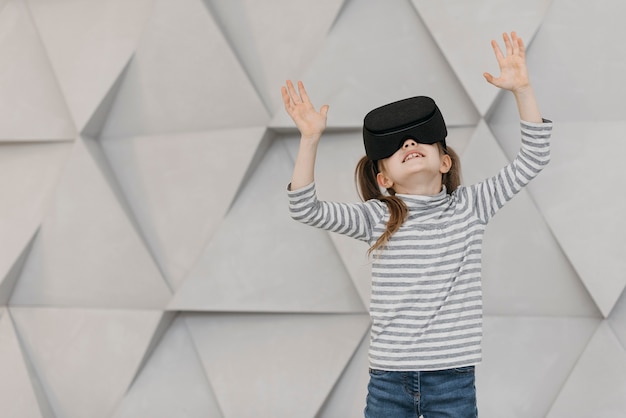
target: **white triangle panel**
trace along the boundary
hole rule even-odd
[[[205,245],[223,218],[248,168],[257,152],[265,131],[265,127],[191,133],[102,139],[100,143],[142,231],[172,288],[177,288],[193,266]]]
[[[257,417],[290,418],[298,416],[311,417],[318,411],[357,348],[369,326],[368,315],[276,315],[232,314],[224,315],[186,314],[186,320],[208,376],[225,417]],[[245,402],[241,401],[242,375],[246,381]]]
[[[614,45],[615,40],[626,38],[626,27],[623,23],[623,18],[626,13],[626,4],[621,0],[604,0],[601,7],[565,0],[552,0],[552,4],[542,23],[528,55],[528,62],[531,78],[541,107],[547,116],[558,122],[579,122],[624,121],[624,103],[623,99],[626,94],[626,83],[616,81],[622,79],[626,69],[626,55]],[[580,59],[582,50],[585,58]]]
[[[367,388],[369,381],[368,364],[368,358],[369,338],[367,333],[349,363],[344,370],[341,376],[319,412],[315,416],[319,418],[332,418],[336,417],[349,418],[362,418],[365,407],[367,394]]]
[[[607,317],[626,284],[626,251],[626,238],[622,232],[626,229],[626,195],[615,192],[615,180],[625,178],[619,158],[626,150],[626,143],[620,138],[626,127],[626,122],[556,122],[552,142],[552,161],[536,181],[529,186],[532,195],[563,250],[586,286],[603,315]],[[506,149],[511,152],[513,138],[502,132],[510,126],[500,114],[494,116],[494,131]],[[601,146],[592,138],[602,138]]]
[[[128,136],[265,125],[269,117],[268,113],[202,0],[188,0],[173,2],[166,0],[155,0],[155,5],[112,108],[103,130],[102,136]]]
[[[553,418],[588,417],[617,418],[623,417],[626,410],[626,381],[624,377],[626,373],[626,350],[620,344],[607,323],[603,322],[600,326],[577,363],[575,368],[565,383],[552,407],[546,417]]]
[[[368,246],[366,243],[338,234],[331,234],[330,238],[343,262],[344,263],[365,306],[369,306],[371,295],[371,259],[367,256]]]
[[[61,308],[11,308],[19,337],[31,359],[48,397],[55,416],[71,418],[108,418],[124,395],[134,376],[138,366],[162,315],[159,311],[88,310]]]
[[[446,144],[450,147],[456,152],[459,157],[463,155],[466,149],[470,144],[474,134],[476,127],[472,126],[473,127],[452,127],[448,128],[448,135],[446,139]],[[462,176],[462,181],[464,180]]]
[[[161,418],[182,417],[191,418],[222,417],[211,387],[186,325],[182,318],[176,318],[127,392],[112,418],[129,418],[142,417]]]
[[[544,417],[555,399],[600,322],[598,319],[557,317],[499,317],[487,316],[484,321],[483,362],[476,368],[476,379],[478,408],[481,417]],[[569,416],[587,416],[574,414]]]
[[[0,202],[0,275],[0,283],[8,273],[33,236],[43,218],[72,147],[72,142],[59,142],[55,143],[4,144],[0,145],[0,194],[3,198]]]
[[[27,7],[22,0],[8,0],[0,10],[0,54],[3,64],[0,69],[0,140],[26,140],[73,139],[77,133],[49,61]]]
[[[324,104],[329,104],[328,125],[332,127],[360,127],[366,113],[376,107],[411,96],[424,95],[432,97],[437,103],[448,125],[452,126],[476,124],[479,117],[478,112],[413,7],[409,1],[377,2],[366,0],[353,0],[347,2],[327,37],[326,43],[320,53],[301,78],[315,106],[319,108]],[[294,125],[281,106],[275,112],[271,126],[290,127]]]
[[[613,309],[609,318],[608,322],[617,337],[626,351],[626,289],[622,294],[620,298]]]
[[[44,418],[38,404],[29,376],[17,336],[12,324],[11,318],[5,308],[0,308],[0,371],[0,403],[2,407],[2,418]]]
[[[82,137],[99,138],[106,122],[109,114],[114,103],[123,81],[125,78],[130,60],[115,80],[103,97],[101,97],[97,107],[91,114],[90,118],[84,125],[81,130]]]
[[[497,77],[500,73],[496,58],[490,43],[492,39],[497,41],[504,52],[505,50],[502,33],[514,31],[524,40],[524,44],[528,48],[552,0],[534,0],[522,2],[514,0],[485,0],[469,2],[461,0],[447,0],[434,2],[426,0],[412,0],[424,22],[479,111],[484,117],[500,90],[486,82],[482,74],[487,71]]]
[[[32,241],[24,249],[21,255],[17,259],[12,267],[6,276],[0,278],[0,306],[4,306],[8,304],[18,279],[21,274],[25,261],[30,252]]]
[[[526,190],[522,190],[496,214],[487,227],[483,247],[483,289],[486,313],[494,315],[555,315],[600,316],[597,308],[552,234],[548,226]],[[496,175],[509,161],[496,141],[485,123],[481,122],[462,157],[462,162],[465,184],[472,184]],[[530,184],[549,176],[544,170]],[[520,137],[519,125],[515,128]]]
[[[44,0],[26,0],[45,47],[79,131],[83,129],[92,114],[130,58],[138,42],[146,20],[150,14],[154,0],[106,0],[85,0],[58,2],[52,2]]]
[[[354,286],[326,232],[300,224],[289,217],[286,189],[291,177],[292,167],[288,153],[282,141],[276,141],[269,149],[258,167],[241,191],[224,221],[217,230],[194,268],[175,294],[168,308],[178,310],[193,310],[265,312],[364,312],[365,308]]]
[[[77,140],[50,208],[45,217],[26,262],[10,303],[14,305],[54,305],[58,306],[160,308],[165,306],[170,297],[169,288],[108,182],[82,140]]]
[[[314,2],[307,0],[275,0],[271,2],[261,2],[250,0],[205,0],[234,49],[234,53],[241,61],[259,93],[268,107],[273,109],[282,103],[278,88],[286,79],[301,75],[322,47],[326,36],[344,0],[318,0]],[[304,20],[296,16],[307,17]],[[291,18],[280,18],[287,15]]]

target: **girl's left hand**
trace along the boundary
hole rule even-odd
[[[504,43],[506,48],[506,57],[502,52],[496,41],[492,39],[491,44],[500,68],[500,77],[495,77],[487,72],[483,74],[486,80],[497,87],[515,92],[523,90],[530,85],[525,58],[525,48],[522,39],[518,37],[515,32],[511,32],[511,37],[506,33],[503,34]]]

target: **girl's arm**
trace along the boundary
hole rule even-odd
[[[385,203],[377,200],[355,203],[344,203],[321,201],[317,199],[314,183],[296,190],[288,191],[289,207],[290,214],[293,219],[304,224],[344,235],[367,242],[371,245],[373,230],[384,216],[386,207]]]
[[[542,119],[528,76],[525,59],[525,49],[521,38],[517,37],[516,33],[512,31],[510,39],[506,32],[503,36],[506,49],[505,57],[495,41],[491,43],[500,67],[501,75],[497,78],[488,73],[484,73],[485,79],[490,83],[500,88],[511,91],[515,97],[521,121],[521,148],[515,159],[495,176],[470,187],[467,192],[473,194],[474,206],[479,219],[486,223],[508,201],[533,179],[550,161],[550,140],[552,125],[550,121]]]
[[[524,121],[535,123],[541,123],[542,119],[531,84],[529,80],[525,57],[525,48],[522,39],[518,37],[516,33],[512,31],[510,39],[508,34],[504,32],[503,37],[506,50],[506,57],[502,52],[496,41],[492,39],[491,44],[493,49],[501,71],[500,77],[497,78],[487,72],[483,74],[486,80],[497,87],[511,91],[514,95],[517,105],[520,117]]]
[[[297,92],[291,80],[287,80],[286,85],[281,88],[284,105],[287,112],[294,122],[301,133],[301,137],[299,149],[296,159],[290,186],[290,190],[297,190],[314,182],[314,171],[317,149],[322,133],[326,127],[327,114],[329,107],[327,104],[321,107],[320,112],[316,111],[309,98],[302,82],[298,80],[298,90]]]
[[[466,196],[472,201],[475,212],[479,220],[486,223],[510,200],[541,172],[550,161],[550,141],[552,126],[550,121],[546,120],[542,123],[520,121],[521,133],[521,147],[517,155],[512,162],[503,168],[497,175],[464,189],[464,193],[471,193],[471,196]]]
[[[281,89],[285,109],[295,123],[301,134],[300,144],[293,171],[292,178],[288,193],[290,213],[293,219],[308,225],[345,235],[368,242],[370,242],[373,228],[384,215],[384,203],[377,201],[351,204],[321,201],[317,199],[314,182],[314,168],[318,144],[326,125],[328,105],[322,106],[319,112],[315,110],[306,92],[303,83],[299,81],[297,90],[289,79]]]

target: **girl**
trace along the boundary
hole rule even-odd
[[[513,31],[510,36],[503,33],[506,55],[495,41],[491,42],[501,73],[497,78],[488,73],[483,74],[486,80],[497,87],[511,91],[515,97],[521,121],[521,148],[515,159],[495,176],[472,186],[460,186],[459,159],[445,141],[447,132],[441,113],[431,98],[416,97],[392,103],[373,110],[364,119],[363,135],[366,154],[357,165],[356,176],[363,203],[345,204],[318,201],[314,181],[314,167],[318,143],[326,125],[328,104],[315,111],[301,82],[296,89],[290,80],[282,90],[284,105],[302,135],[289,190],[291,216],[298,221],[368,242],[372,255],[371,337],[369,351],[370,373],[365,416],[371,418],[419,417],[430,418],[453,418],[477,417],[474,368],[481,360],[482,315],[481,266],[482,238],[486,225],[499,209],[528,183],[549,162],[549,141],[552,123],[541,117],[528,76],[523,42]]]

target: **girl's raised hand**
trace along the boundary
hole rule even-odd
[[[291,80],[287,80],[286,85],[281,88],[284,105],[287,112],[296,125],[303,137],[318,139],[326,127],[327,115],[329,105],[322,106],[319,112],[315,109],[308,96],[302,82],[298,80],[298,91],[294,86]]]
[[[506,55],[504,55],[496,41],[492,39],[491,44],[500,68],[501,73],[499,77],[495,77],[489,73],[484,73],[483,75],[487,81],[497,87],[515,92],[523,90],[530,85],[525,58],[525,48],[522,39],[518,37],[515,32],[511,32],[511,38],[507,33],[503,33],[503,37],[506,50]]]

